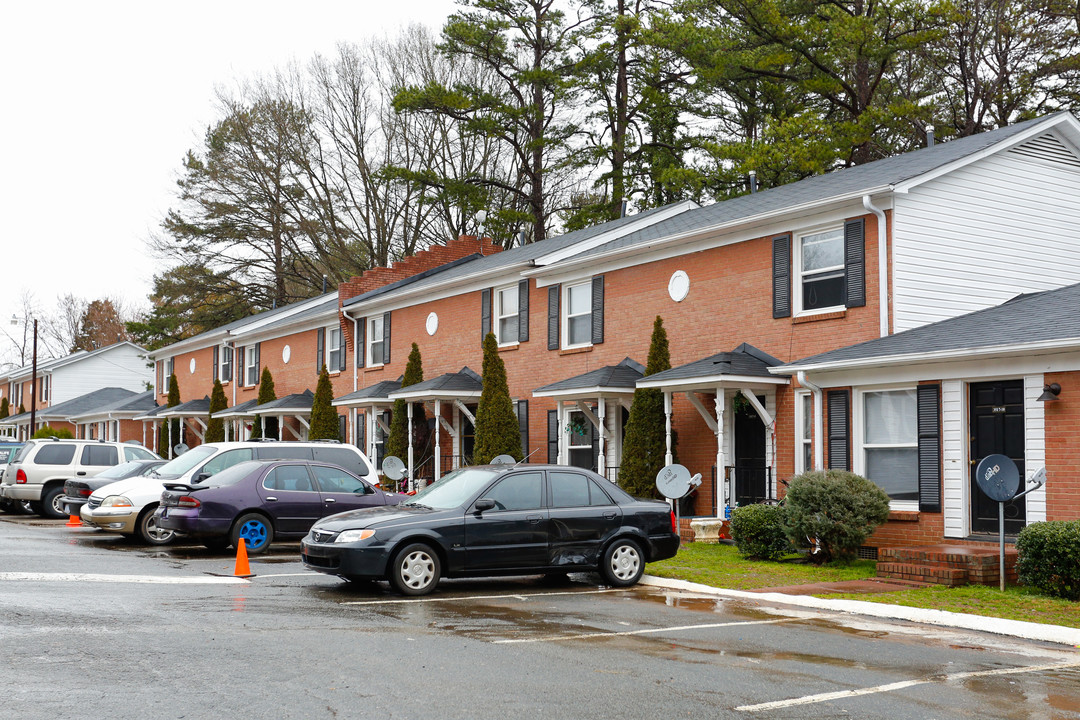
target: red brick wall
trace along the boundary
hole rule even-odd
[[[1046,492],[1047,520],[1080,520],[1080,475],[1077,471],[1077,462],[1080,457],[1080,372],[1046,373],[1045,384],[1058,383],[1062,388],[1059,400],[1045,403],[1046,462],[1047,474]]]

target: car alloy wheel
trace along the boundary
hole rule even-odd
[[[239,518],[233,526],[232,537],[232,545],[237,546],[242,538],[248,553],[257,554],[264,552],[273,540],[274,536],[273,527],[265,516],[255,513],[250,513]]]
[[[427,544],[415,543],[406,547],[396,555],[392,565],[391,582],[397,590],[407,595],[422,595],[431,592],[437,584],[441,574],[441,568],[438,556]]]
[[[638,545],[633,541],[624,539],[615,541],[605,552],[601,568],[601,573],[609,584],[616,586],[629,586],[638,582],[644,571],[644,564],[642,554]]]
[[[164,545],[169,543],[175,538],[175,531],[159,527],[155,513],[156,506],[151,506],[143,510],[137,523],[137,531],[139,536],[142,541],[150,545]]]

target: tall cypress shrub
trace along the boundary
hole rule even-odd
[[[655,483],[657,474],[665,465],[666,446],[665,431],[664,399],[662,390],[653,388],[637,388],[634,394],[624,439],[622,460],[619,473],[619,485],[630,494],[641,497],[658,497]],[[656,316],[654,323],[645,376],[652,375],[671,368],[668,340],[661,316]],[[675,453],[675,437],[671,450]]]
[[[520,428],[509,392],[505,366],[498,352],[497,342],[494,333],[489,332],[483,342],[482,392],[476,415],[474,457],[474,464],[487,464],[496,456],[504,454],[511,455],[517,460],[522,460]]]
[[[333,397],[333,392],[328,370],[324,364],[320,373],[313,401],[310,423],[309,440],[329,439],[341,440],[338,414],[332,405]]]
[[[0,399],[0,419],[7,418],[10,414],[10,403],[8,397],[3,397],[5,398]]]
[[[219,379],[215,379],[210,399],[209,412],[209,418],[205,435],[205,440],[207,443],[214,442],[223,442],[225,438],[224,420],[220,418],[214,418],[213,415],[218,412],[225,410],[228,406],[228,402]]]
[[[268,367],[264,367],[261,375],[257,402],[261,405],[277,399],[275,389],[274,381]],[[267,418],[267,437],[278,439],[278,418]],[[263,438],[261,417],[256,414],[253,424],[253,428],[250,439],[254,440]]]
[[[181,423],[179,419],[174,419],[170,421],[163,421],[160,426],[158,444],[158,454],[163,458],[172,457],[170,442],[170,431],[167,423],[171,423],[171,433],[172,447],[181,442]],[[174,407],[180,404],[180,393],[176,376],[174,372],[169,378],[169,389],[166,403],[166,407]]]
[[[386,456],[393,455],[403,460],[407,459],[409,443],[408,428],[408,412],[406,400],[398,399],[394,402],[389,435],[386,441]],[[418,345],[413,342],[402,380],[402,388],[417,384],[423,381],[422,357]],[[426,429],[426,413],[422,404],[416,404],[413,409],[413,435],[414,455]]]

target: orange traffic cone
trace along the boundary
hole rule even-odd
[[[81,527],[82,524],[79,516],[75,514],[70,514],[68,522],[64,525],[67,527]]]
[[[248,560],[245,539],[239,538],[237,546],[237,551],[234,576],[241,577],[246,577],[251,576]]]

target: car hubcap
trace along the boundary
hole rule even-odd
[[[58,495],[53,498],[52,503],[52,507],[54,512],[58,515],[66,515],[66,503],[62,499],[63,495]]]
[[[404,582],[408,587],[415,589],[423,588],[430,583],[434,575],[434,563],[429,554],[418,551],[409,554],[401,563],[401,575]]]
[[[156,519],[152,514],[147,521],[147,535],[153,539],[159,541],[167,541],[172,537],[173,531],[160,528],[157,524]]]
[[[616,549],[612,556],[611,563],[612,572],[619,580],[626,580],[634,577],[637,572],[640,565],[640,559],[638,553],[633,547],[624,545]]]
[[[239,536],[243,539],[249,548],[259,548],[266,542],[267,532],[265,525],[257,521],[249,521],[242,526]]]

